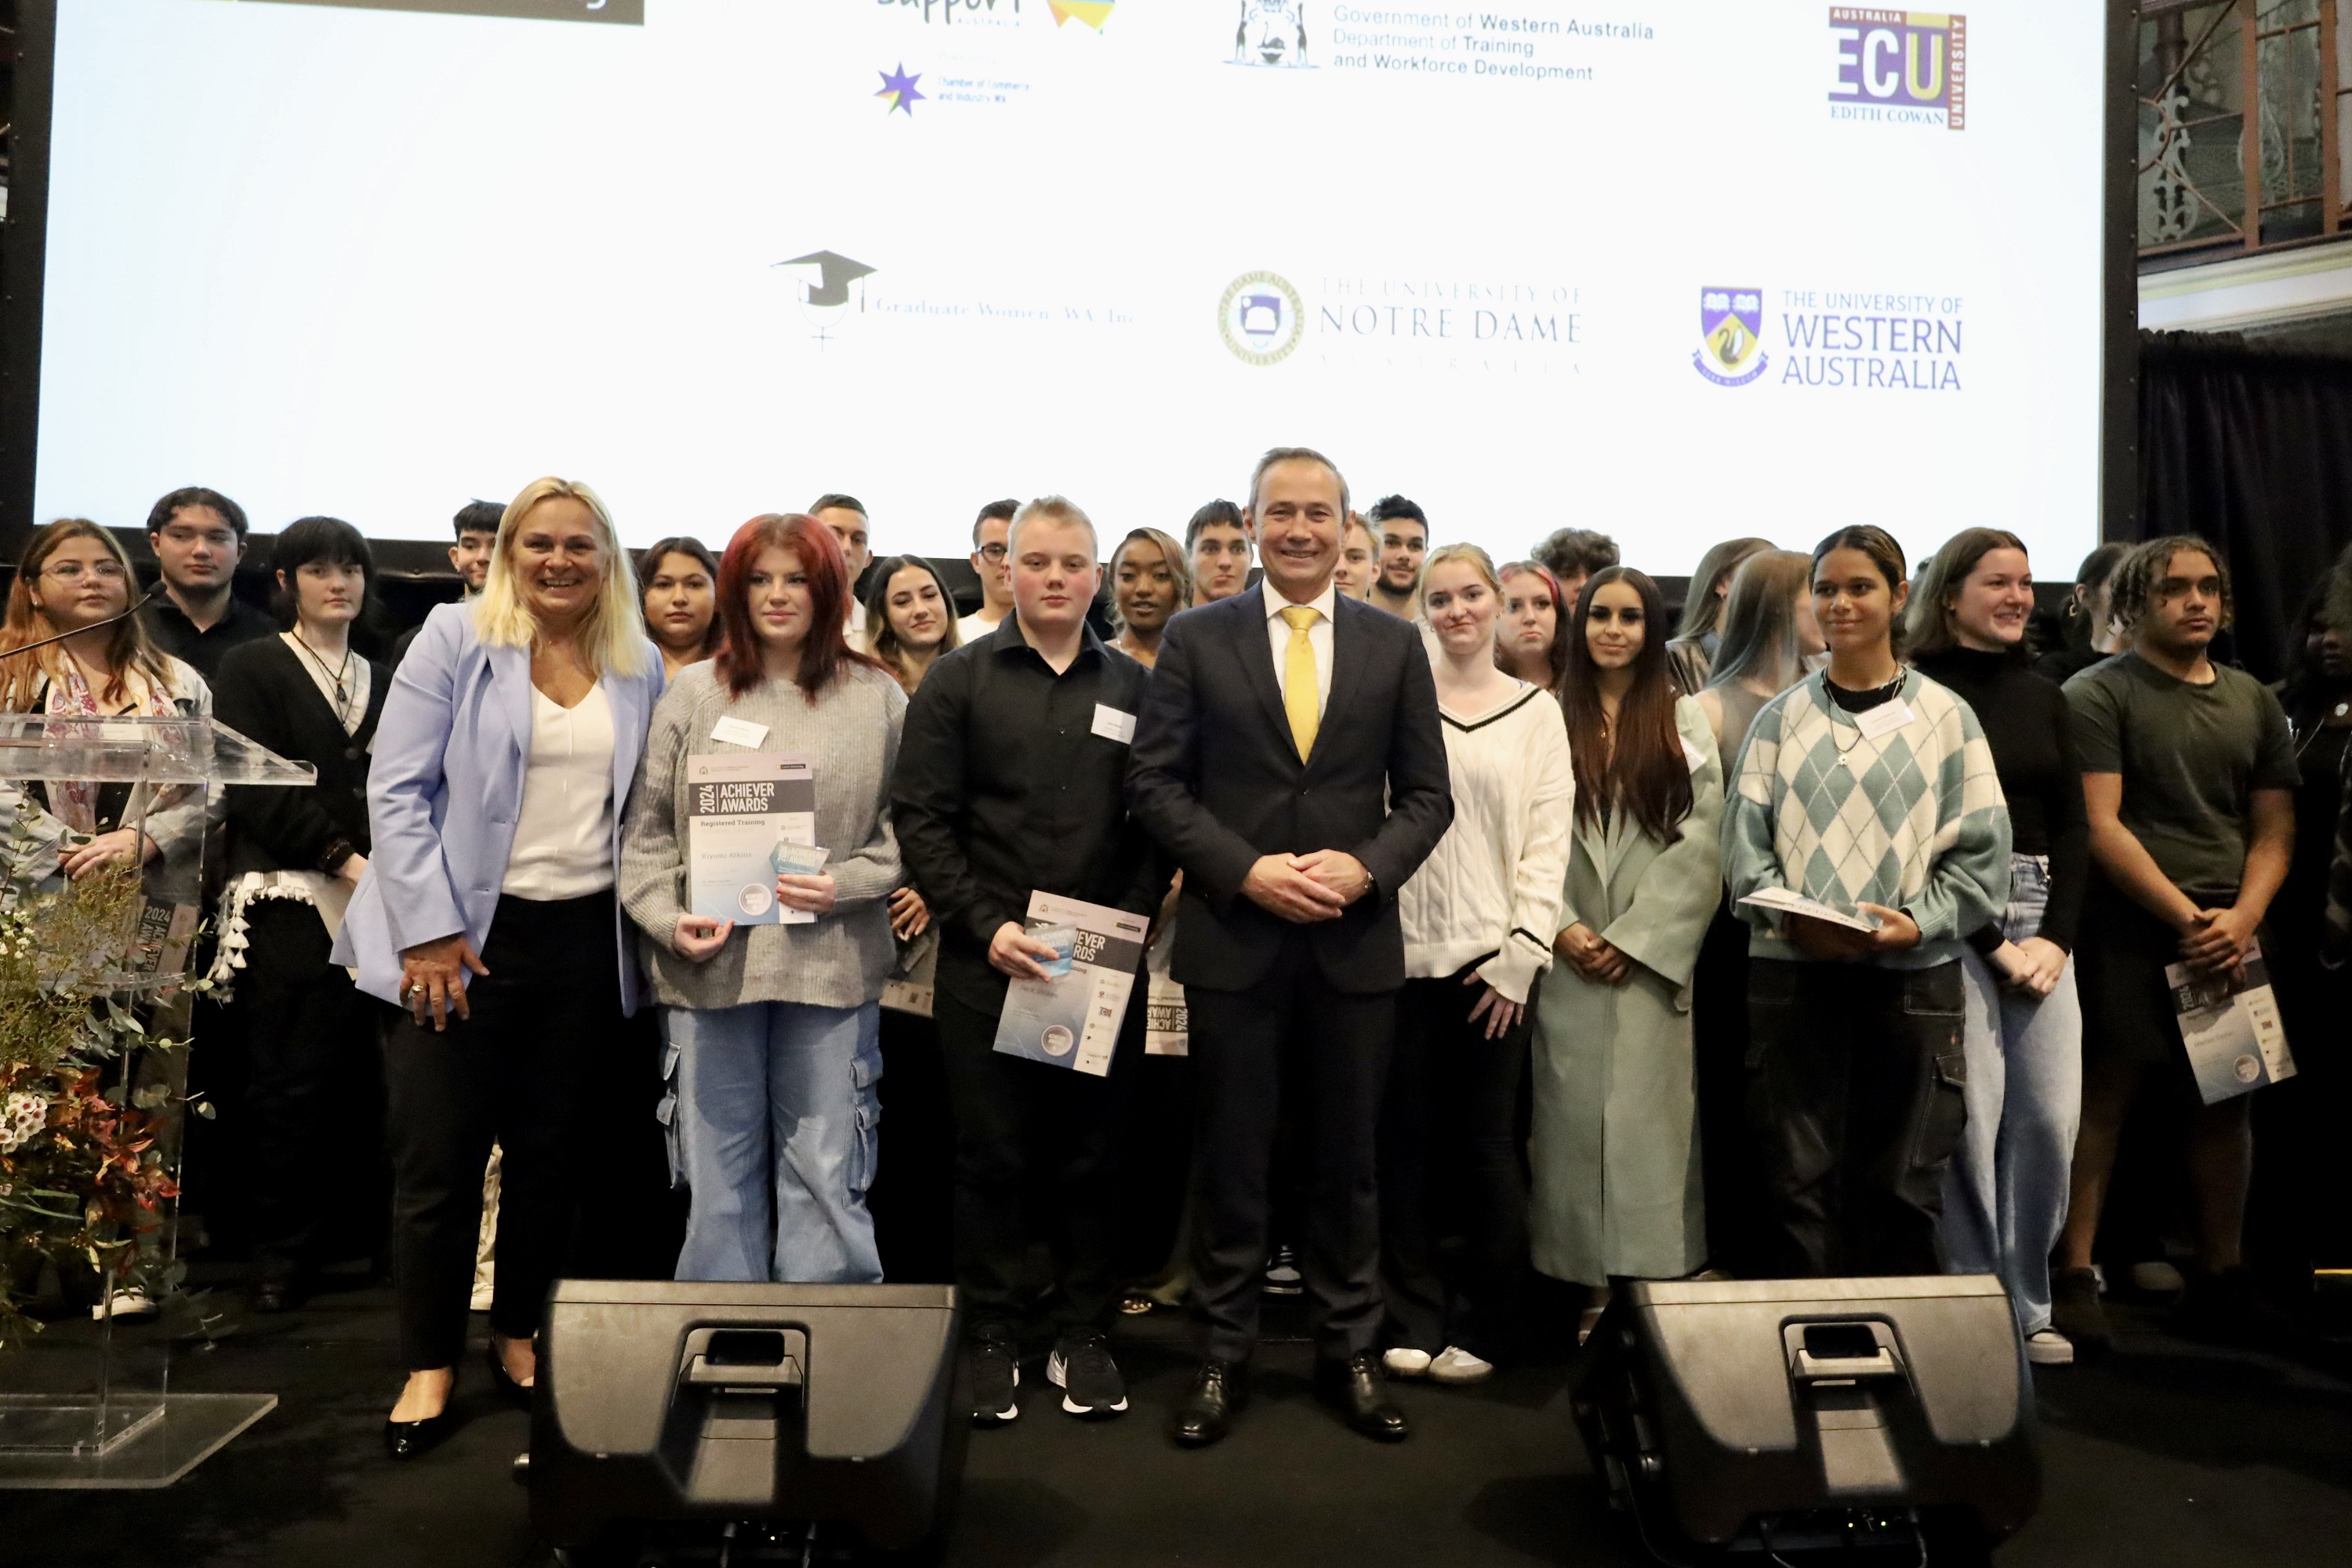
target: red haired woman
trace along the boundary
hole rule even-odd
[[[723,641],[712,659],[681,669],[656,710],[624,835],[622,891],[662,1014],[674,1170],[692,1186],[691,1213],[677,1278],[702,1280],[876,1283],[883,1278],[865,1195],[875,1173],[879,1079],[878,1001],[895,954],[885,899],[900,879],[900,856],[886,804],[908,700],[897,679],[844,641],[849,573],[834,534],[808,516],[765,514],[742,525],[720,559],[717,594]],[[742,889],[729,915],[692,904],[688,830],[696,761],[763,753],[807,758],[814,773],[814,845],[828,852],[817,870],[782,871]]]

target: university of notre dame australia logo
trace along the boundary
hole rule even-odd
[[[1261,269],[1242,275],[1225,288],[1219,309],[1219,328],[1225,345],[1239,359],[1252,365],[1267,366],[1279,363],[1294,351],[1304,335],[1306,314],[1300,295],[1284,277]]]

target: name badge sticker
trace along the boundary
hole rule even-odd
[[[769,726],[730,716],[720,718],[715,724],[710,733],[710,739],[716,742],[756,748],[763,742],[769,732]]]
[[[1898,698],[1868,710],[1855,716],[1856,728],[1864,738],[1875,740],[1900,729],[1913,721],[1915,715],[1906,703]]]
[[[1117,710],[1104,704],[1097,703],[1091,732],[1123,744],[1130,744],[1134,737],[1137,721],[1134,714]]]

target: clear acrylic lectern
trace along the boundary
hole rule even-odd
[[[203,1331],[187,1299],[169,1289],[177,1242],[177,1183],[186,1107],[187,1050],[191,1009],[191,968],[204,913],[205,842],[226,784],[311,785],[316,773],[207,719],[0,714],[0,1266],[13,1269],[15,1293],[29,1293],[43,1265],[72,1273],[97,1307],[42,1324],[0,1316],[0,1488],[152,1488],[169,1485],[274,1406],[275,1395],[179,1392],[171,1387],[171,1345]],[[58,1256],[58,1237],[88,1233],[93,1259],[138,1261],[132,1276]],[[117,1159],[110,1173],[91,1174],[106,1153]]]

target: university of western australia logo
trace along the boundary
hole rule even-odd
[[[1966,20],[1964,16],[1835,6],[1830,8],[1830,28],[1834,42],[1836,74],[1830,90],[1832,118],[1940,125],[1956,132],[1965,126]]]
[[[1279,363],[1295,350],[1305,334],[1306,316],[1302,299],[1292,284],[1276,273],[1261,270],[1244,274],[1226,287],[1219,307],[1219,329],[1224,343],[1235,356],[1250,365],[1267,366]]]
[[[1709,380],[1722,386],[1743,386],[1756,380],[1764,373],[1769,359],[1761,345],[1762,301],[1759,289],[1709,287],[1701,289],[1702,346],[1693,353],[1694,366]]]

